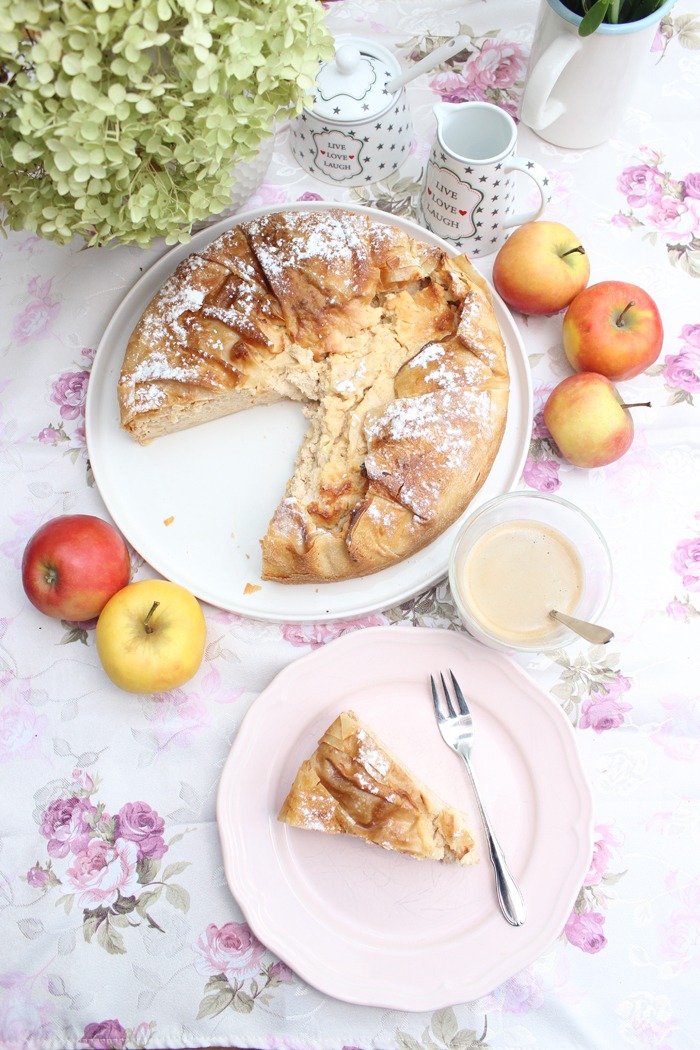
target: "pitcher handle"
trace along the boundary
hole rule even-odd
[[[507,228],[518,226],[537,219],[541,216],[547,204],[551,198],[551,193],[549,187],[549,178],[545,169],[535,161],[512,157],[504,167],[506,172],[519,171],[526,175],[534,181],[539,191],[540,197],[540,205],[532,211],[516,214],[502,224]]]
[[[540,57],[528,75],[521,101],[520,115],[523,122],[537,132],[549,126],[565,112],[565,106],[562,102],[550,97],[562,72],[582,47],[581,38],[576,35],[567,35],[553,40]]]

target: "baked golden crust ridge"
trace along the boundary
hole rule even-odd
[[[373,844],[420,859],[431,859],[447,862],[473,863],[477,857],[465,815],[444,802],[406,767],[376,734],[351,711],[343,711],[322,736],[314,753],[302,763],[278,816],[281,822],[303,829],[353,835]]]
[[[189,255],[151,301],[128,342],[118,388],[122,427],[141,442],[255,405],[289,398],[301,402],[310,424],[291,479],[262,541],[262,578],[287,583],[334,581],[367,575],[410,556],[434,540],[462,513],[488,476],[505,431],[509,382],[505,348],[494,313],[489,287],[465,257],[449,258],[440,248],[414,239],[399,228],[340,207],[327,210],[272,213],[230,229],[197,254]]]

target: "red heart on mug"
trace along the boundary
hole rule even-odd
[[[428,195],[432,195],[432,190],[430,189],[428,189]]]
[[[467,212],[465,211],[467,210],[461,210],[460,208],[459,213],[461,216],[465,216]]]
[[[326,151],[322,150],[320,150],[321,155],[325,155]]]
[[[349,155],[349,159],[351,160],[354,159],[354,155]]]

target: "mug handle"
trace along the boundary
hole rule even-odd
[[[535,161],[512,157],[504,166],[506,172],[518,171],[528,176],[535,182],[540,194],[540,205],[530,212],[523,212],[513,216],[503,223],[504,227],[508,228],[521,225],[538,219],[551,199],[551,193],[549,189],[549,178],[545,169]]]
[[[566,107],[562,102],[550,97],[559,78],[568,64],[583,46],[578,34],[555,38],[546,49],[528,75],[521,101],[520,117],[525,124],[537,131],[548,127],[565,112]]]

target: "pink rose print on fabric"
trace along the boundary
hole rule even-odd
[[[8,759],[13,758],[27,758],[41,753],[41,742],[46,720],[30,703],[31,687],[22,685],[13,689],[5,686],[4,697],[5,705],[0,710],[0,757]]]
[[[163,838],[164,826],[164,821],[150,806],[143,802],[126,803],[115,817],[115,835],[117,839],[121,839],[135,843],[137,850],[138,859],[148,858],[159,859],[164,855],[168,848]]]
[[[504,89],[511,88],[524,78],[527,66],[527,61],[519,45],[505,41],[487,39],[480,49],[471,55],[464,68],[464,75],[469,83],[485,92],[489,89]]]
[[[621,840],[619,833],[610,825],[596,825],[595,831],[597,836],[594,845],[593,853],[589,870],[584,880],[584,886],[595,886],[602,882],[609,869],[612,859],[612,848],[618,846]]]
[[[219,928],[213,924],[209,925],[195,947],[195,951],[198,957],[194,963],[199,973],[207,975],[223,974],[231,981],[252,976],[258,972],[260,962],[265,952],[264,946],[258,941],[245,923],[230,922]]]
[[[700,172],[689,172],[677,178],[665,167],[662,155],[644,146],[640,151],[640,163],[627,166],[618,176],[617,187],[624,197],[627,206],[611,219],[614,226],[660,235],[666,243],[667,254],[670,262],[681,267],[694,277],[700,277]]]
[[[345,634],[367,627],[385,625],[390,621],[382,614],[371,614],[352,620],[341,620],[323,624],[287,624],[283,626],[282,633],[284,640],[297,647],[306,646],[316,649]]]
[[[686,593],[680,597],[677,593],[666,607],[667,614],[670,618],[679,622],[689,623],[700,615],[700,610],[693,600],[700,591],[700,531],[695,536],[679,540],[671,554],[671,569],[679,576]],[[694,514],[695,527],[700,530],[700,510]]]
[[[674,1009],[668,995],[662,991],[657,996],[648,991],[632,995],[619,1004],[615,1011],[619,1019],[618,1026],[621,1035],[627,1045],[664,1050],[671,1050],[679,1045],[676,1040],[684,1025],[684,1019]]]
[[[700,592],[700,536],[693,538],[682,540],[678,543],[672,555],[673,569],[681,577],[683,585],[690,592]]]
[[[42,282],[38,277],[33,277],[28,284],[28,292],[31,300],[14,319],[11,330],[11,340],[22,345],[49,334],[60,309],[60,304],[51,295],[52,278]]]
[[[84,454],[87,450],[87,442],[85,425],[83,424],[73,429],[69,438],[69,451],[75,460],[77,454]]]
[[[61,427],[57,427],[49,425],[40,431],[37,440],[42,444],[54,446],[61,442],[62,440],[66,440],[66,436]]]
[[[86,394],[90,371],[85,370],[78,372],[68,372],[62,374],[52,383],[51,400],[59,406],[61,418],[68,420],[73,420],[84,415]]]
[[[659,953],[661,957],[671,963],[673,972],[678,973],[700,964],[700,925],[696,913],[685,910],[680,910],[672,914],[670,919],[659,926]]]
[[[615,728],[623,724],[625,713],[632,709],[632,705],[620,700],[620,695],[630,689],[631,685],[630,681],[622,676],[618,676],[613,682],[606,682],[599,685],[589,698],[582,703],[578,726],[583,729],[591,728],[597,733],[601,733],[607,730]]]
[[[138,853],[135,843],[117,839],[113,845],[98,839],[93,839],[84,850],[77,854],[72,866],[67,869],[67,884],[78,892],[78,903],[84,908],[108,907],[116,903],[119,897],[128,897],[135,893],[138,887],[138,874],[136,868]]]
[[[270,1002],[272,990],[282,983],[289,983],[293,978],[292,972],[283,962],[277,961],[262,965],[266,950],[245,923],[229,922],[220,927],[210,923],[193,948],[197,971],[208,978],[197,1018],[214,1017],[229,1008],[248,1014],[257,1002],[265,1004]]]
[[[587,953],[594,954],[603,949],[607,942],[603,929],[605,921],[603,911],[608,905],[608,888],[619,880],[624,873],[610,871],[614,853],[621,840],[621,836],[615,828],[608,824],[596,825],[594,849],[590,867],[562,935],[570,944]]]
[[[562,667],[559,679],[551,688],[552,694],[558,698],[565,713],[573,725],[583,730],[590,729],[597,733],[613,729],[624,723],[626,714],[633,707],[622,697],[631,690],[631,680],[622,674],[613,664],[619,660],[619,655],[607,653],[604,647],[594,646],[587,651],[571,655],[563,652],[557,661]]]
[[[95,1050],[123,1050],[127,1047],[145,1048],[153,1033],[154,1025],[150,1023],[143,1023],[136,1026],[133,1031],[126,1028],[116,1019],[110,1019],[97,1022],[93,1022],[85,1026],[79,1045]]]
[[[430,83],[431,88],[443,101],[457,103],[470,100],[489,101],[508,111],[513,117],[517,117],[518,101],[518,91],[522,86],[527,66],[527,59],[520,46],[513,42],[488,38],[472,38],[472,49],[460,70],[455,66],[442,71],[433,77]]]
[[[94,484],[87,456],[87,445],[84,419],[86,398],[91,366],[94,358],[94,349],[85,346],[81,353],[81,361],[76,370],[63,373],[53,379],[51,385],[50,400],[58,406],[60,419],[58,423],[50,422],[36,434],[36,440],[41,444],[47,446],[56,446],[62,443],[68,444],[63,454],[71,457],[72,463],[82,459],[88,467],[88,484]],[[66,429],[72,423],[77,423],[74,427]]]
[[[675,599],[666,605],[666,614],[670,619],[687,623],[699,615],[700,613],[688,600],[683,601]]]
[[[680,338],[683,342],[678,354],[664,356],[662,367],[662,372],[666,388],[670,391],[672,395],[670,403],[686,402],[690,404],[694,403],[693,396],[700,391],[700,324],[685,325],[682,329]]]
[[[617,185],[619,190],[625,195],[627,202],[632,208],[642,208],[649,204],[654,205],[658,203],[663,195],[664,177],[657,167],[647,164],[641,164],[626,168],[619,177]]]
[[[53,870],[52,862],[50,859],[44,867],[38,862],[29,869],[24,877],[28,886],[43,893],[47,892],[53,888],[60,885],[60,883]]]
[[[86,795],[90,795],[95,789],[95,780],[83,769],[77,768],[72,771],[71,779],[74,789]]]
[[[523,480],[529,487],[542,492],[555,492],[562,486],[559,474],[561,467],[558,450],[544,422],[543,410],[552,386],[538,387],[534,392],[534,408],[532,432],[528,456],[523,469]]]
[[[24,550],[30,537],[43,521],[37,514],[30,511],[24,511],[19,513],[9,515],[9,521],[14,527],[14,533],[4,542],[0,546],[0,550],[4,556],[8,558],[19,572],[21,568]],[[10,531],[6,527],[6,534]]]
[[[49,879],[49,873],[38,865],[34,865],[27,873],[26,878],[27,883],[34,888],[43,889],[48,885]]]
[[[281,981],[290,982],[293,978],[293,971],[286,964],[281,961],[276,961],[270,968],[270,972]]]
[[[538,460],[531,456],[527,457],[523,470],[523,479],[529,487],[541,492],[556,492],[561,486],[561,481],[559,477],[560,461],[553,459],[542,459]]]
[[[664,235],[668,242],[678,246],[689,246],[700,236],[700,202],[692,198],[680,199],[670,195],[664,195],[660,200],[649,206],[647,218],[651,225]]]
[[[97,810],[87,798],[72,797],[67,799],[57,799],[51,802],[44,812],[39,832],[48,840],[47,850],[50,856],[57,858],[65,857],[70,853],[77,854],[86,848],[93,833],[92,823],[86,818],[96,816]]]
[[[675,761],[696,762],[700,757],[700,694],[695,697],[668,697],[661,700],[661,705],[667,713],[663,721],[652,731],[651,736],[655,743],[661,747],[666,757]]]
[[[50,1005],[51,997],[48,989],[49,979],[45,976],[26,976],[20,972],[0,972],[0,1046],[5,1050],[25,1050],[29,1046],[39,1046],[44,1041],[47,1028],[54,1016],[55,1007]]]
[[[551,436],[547,427],[544,421],[544,405],[552,388],[547,387],[537,391],[535,395],[536,402],[539,406],[534,413],[533,418],[532,433],[531,437],[533,441],[543,440],[550,440]]]
[[[700,877],[673,870],[666,876],[665,885],[667,899],[670,903],[670,911],[665,922],[659,926],[659,955],[665,962],[665,971],[668,976],[674,976],[691,968],[700,966]]]
[[[625,712],[631,710],[631,705],[619,701],[613,697],[601,700],[587,700],[582,704],[579,724],[580,728],[591,728],[597,733],[601,733],[607,730],[615,728],[623,724]]]
[[[39,860],[26,874],[26,882],[43,893],[60,887],[62,894],[58,901],[68,913],[76,903],[83,911],[83,937],[90,943],[94,936],[98,945],[109,953],[122,954],[126,951],[125,933],[144,922],[154,929],[164,929],[154,916],[153,910],[162,897],[169,906],[184,911],[189,910],[189,893],[173,879],[188,866],[187,862],[171,863],[161,872],[161,861],[171,846],[165,839],[165,821],[147,802],[139,801],[125,803],[114,817],[107,813],[103,804],[95,800],[100,779],[83,770],[74,769],[68,789],[68,797],[53,798],[41,815],[39,832],[47,841],[48,863],[43,866]]]
[[[503,984],[501,1006],[504,1012],[515,1014],[526,1014],[533,1010],[541,1009],[544,1004],[544,999],[542,979],[526,969],[521,972]]]
[[[121,1050],[126,1047],[127,1033],[125,1028],[116,1020],[106,1020],[89,1024],[85,1027],[81,1043],[92,1050]]]
[[[206,673],[199,679],[195,689],[180,688],[154,696],[145,709],[150,728],[148,733],[141,733],[139,743],[150,752],[153,760],[174,749],[186,749],[197,736],[213,723],[212,704],[233,704],[245,693],[243,687],[234,686],[223,679],[217,668],[211,662]],[[213,661],[225,651],[221,639],[215,639],[207,646],[207,660]]]
[[[590,954],[595,954],[605,947],[607,940],[603,932],[605,918],[600,912],[587,912],[580,914],[574,912],[567,921],[564,931],[566,939],[573,945]]]
[[[154,756],[159,752],[168,750],[175,746],[186,748],[200,730],[206,727],[210,720],[209,708],[200,692],[177,689],[168,693],[160,694],[154,698],[147,710],[147,717],[151,727],[152,737],[151,741],[143,740],[153,751]]]
[[[683,181],[683,190],[686,198],[691,198],[700,199],[700,172],[688,174]]]

